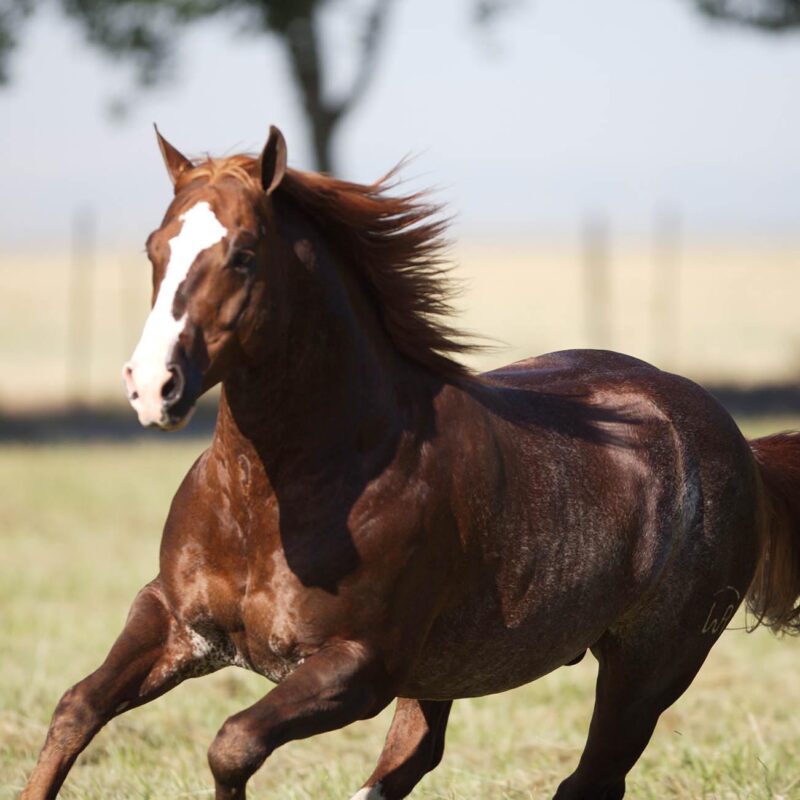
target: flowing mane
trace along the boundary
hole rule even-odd
[[[456,291],[444,253],[447,243],[444,237],[447,221],[441,217],[441,207],[427,202],[424,193],[396,196],[390,195],[399,168],[395,168],[373,184],[352,183],[322,174],[289,169],[274,196],[287,199],[314,221],[334,251],[358,271],[365,289],[374,301],[385,329],[396,348],[407,358],[424,366],[447,379],[464,379],[472,376],[470,369],[457,360],[457,356],[478,350],[480,346],[446,320],[454,314],[452,299]],[[254,157],[238,155],[221,159],[207,159],[182,175],[178,188],[194,180],[204,179],[211,183],[230,177],[258,190],[258,162]]]

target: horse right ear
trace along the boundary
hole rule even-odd
[[[160,133],[155,122],[154,125],[157,139],[171,182],[175,185],[181,174],[189,169],[193,166],[192,162],[171,145]]]
[[[270,126],[270,133],[260,158],[260,170],[262,186],[267,195],[271,194],[281,182],[285,174],[287,166],[287,149],[285,140],[280,130],[275,126]]]

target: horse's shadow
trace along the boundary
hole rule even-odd
[[[442,381],[434,383],[429,392],[418,393],[407,403],[398,427],[381,448],[367,457],[355,447],[277,447],[256,437],[252,440],[275,493],[279,510],[279,529],[282,547],[288,566],[305,587],[321,589],[333,595],[338,594],[339,584],[359,568],[361,561],[349,524],[352,510],[371,482],[391,468],[401,441],[410,436],[417,447],[435,440],[438,434],[436,399],[447,384]],[[532,389],[492,385],[477,381],[462,386],[481,407],[510,424],[528,429],[538,428],[603,446],[636,447],[636,440],[630,432],[640,421],[626,409],[605,407],[589,401],[588,396],[572,393],[548,393]],[[454,465],[442,463],[441,470],[452,470]]]

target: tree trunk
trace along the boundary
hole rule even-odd
[[[307,122],[310,127],[311,141],[316,167],[319,171],[330,173],[335,172],[333,149],[334,134],[342,118],[362,99],[375,71],[375,62],[391,0],[375,0],[366,20],[362,44],[354,79],[348,91],[335,100],[325,96],[323,81],[323,68],[318,14],[319,4],[308,0],[293,8],[293,16],[274,29],[282,38],[286,46],[292,73],[301,97]]]
[[[307,16],[294,19],[285,31],[285,41],[293,76],[302,99],[306,120],[310,128],[312,151],[314,155],[316,169],[325,172],[331,172],[333,167],[332,144],[332,133],[340,112],[330,108],[323,95],[320,54],[316,21],[312,11]]]
[[[333,141],[334,137],[334,132],[338,119],[332,121],[326,114],[319,114],[309,119],[311,127],[311,140],[315,162],[315,167],[318,171],[330,174],[334,173]]]

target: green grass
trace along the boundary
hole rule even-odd
[[[0,800],[17,795],[42,743],[49,717],[62,691],[97,666],[122,625],[134,592],[155,573],[160,531],[171,496],[202,445],[155,436],[152,442],[132,445],[12,447],[0,448],[0,483],[4,488],[0,516]],[[690,690],[662,718],[649,747],[629,778],[630,798],[800,798],[800,760],[795,756],[800,739],[800,641],[732,630],[725,633]],[[454,704],[444,763],[415,790],[417,798],[517,800],[548,797],[579,758],[591,711],[596,663],[590,658],[513,692]],[[263,678],[231,668],[200,680],[190,681],[154,703],[116,719],[96,739],[75,766],[61,796],[70,800],[213,797],[205,750],[226,717],[253,702],[271,687]],[[346,800],[372,770],[389,723],[389,711],[376,719],[279,749],[252,781],[251,796],[257,800]],[[757,435],[798,422],[784,420],[765,423],[748,422],[748,433]]]

